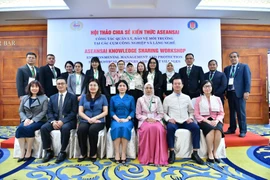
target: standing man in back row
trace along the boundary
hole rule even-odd
[[[201,84],[204,80],[204,73],[202,67],[194,65],[194,55],[191,53],[187,53],[185,56],[185,61],[187,66],[180,68],[179,71],[180,78],[182,79],[183,83],[183,88],[182,92],[190,97],[191,99],[196,97],[200,96],[200,90]]]
[[[208,64],[209,72],[205,73],[204,75],[204,79],[207,80],[211,81],[213,85],[214,91],[214,95],[220,97],[221,100],[224,107],[224,94],[227,87],[227,79],[225,74],[224,73],[217,70],[218,64],[216,60],[213,59],[208,62]]]
[[[40,72],[39,79],[41,84],[44,89],[46,96],[49,97],[52,95],[57,93],[58,91],[56,87],[56,80],[61,74],[60,69],[54,66],[55,62],[55,56],[52,54],[48,54],[47,57],[47,65],[40,67]]]
[[[224,72],[227,77],[228,81],[227,82],[227,95],[230,113],[230,125],[228,129],[224,134],[234,134],[237,127],[236,126],[236,113],[237,115],[238,123],[240,130],[240,132],[239,137],[243,137],[242,138],[246,136],[247,129],[246,120],[246,100],[248,100],[250,92],[251,84],[251,74],[249,66],[247,64],[239,63],[239,55],[237,52],[233,52],[228,56],[230,57],[231,65],[226,67],[225,66]]]
[[[40,69],[35,66],[36,60],[36,54],[32,52],[28,52],[26,55],[26,60],[27,64],[19,68],[16,75],[16,85],[18,96],[20,99],[25,95],[26,95],[25,89],[28,84],[32,81],[34,80],[38,80],[38,76],[39,70]]]

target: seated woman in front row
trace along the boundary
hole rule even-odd
[[[126,93],[128,89],[128,85],[126,81],[124,80],[120,80],[116,85],[116,87],[119,92],[120,93],[116,95],[111,98],[110,103],[110,114],[112,118],[111,127],[111,137],[113,141],[115,153],[115,159],[116,163],[121,163],[119,162],[125,163],[126,161],[126,153],[128,141],[131,139],[131,131],[134,125],[133,126],[133,121],[135,113],[135,101],[133,97],[127,94]],[[120,158],[120,144],[122,144],[121,160]]]
[[[21,154],[20,159],[19,157],[18,162],[30,160],[32,151],[32,146],[34,139],[35,135],[35,131],[40,129],[43,124],[47,121],[46,115],[48,107],[48,98],[45,94],[44,96],[44,91],[40,83],[36,80],[35,80],[31,82],[30,82],[26,88],[26,94],[28,95],[23,96],[23,97],[20,103],[19,112],[21,123],[18,127],[16,131],[15,136],[18,140],[20,148]],[[27,143],[27,148],[25,146],[26,141]],[[25,153],[25,148],[26,148],[26,152]]]
[[[208,157],[207,161],[213,163],[215,162],[220,163],[220,159],[217,156],[217,150],[219,146],[222,137],[224,137],[223,130],[223,125],[224,111],[222,103],[219,97],[213,95],[213,87],[211,81],[206,80],[202,84],[201,88],[201,92],[202,96],[198,97],[195,104],[194,110],[195,118],[199,123],[198,123],[204,134],[206,138]]]
[[[77,132],[79,144],[81,152],[81,156],[78,158],[78,162],[84,161],[87,156],[87,137],[89,138],[90,150],[90,160],[92,161],[96,161],[97,157],[97,149],[98,137],[99,131],[103,129],[105,125],[105,117],[108,113],[108,103],[106,98],[105,95],[101,94],[101,89],[99,83],[97,79],[92,79],[89,84],[88,87],[87,94],[83,94],[80,100],[79,105],[79,109],[80,123]]]
[[[162,120],[163,116],[164,116],[162,103],[159,97],[154,95],[154,88],[152,83],[146,83],[144,87],[144,95],[138,99],[136,109],[136,116],[139,121],[138,129],[139,137],[139,149],[138,158],[141,164],[146,164],[153,163],[156,165],[168,165],[168,150],[166,138],[166,131],[163,125]]]

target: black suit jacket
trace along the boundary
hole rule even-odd
[[[69,74],[68,72],[64,72],[63,74],[62,72],[60,76],[62,77],[67,81]]]
[[[154,83],[154,87],[155,95],[159,97],[161,98],[159,99],[162,99],[162,95],[163,91],[162,88],[163,82],[162,75],[161,71],[157,71],[156,73],[155,71]],[[149,73],[149,71],[147,71],[143,76],[143,78],[144,84],[148,82],[147,77]]]
[[[49,65],[44,66],[40,67],[39,74],[39,80],[41,84],[44,89],[46,95],[49,97],[52,95],[57,93],[58,91],[56,87],[57,86],[53,86],[52,81],[52,80],[54,77],[54,75]],[[55,69],[57,73],[57,78],[60,77],[61,73],[59,68],[55,67]]]
[[[211,81],[212,81],[214,90],[214,95],[220,97],[224,105],[224,94],[227,87],[227,80],[226,76],[223,72],[217,71],[215,71],[214,75]],[[210,80],[209,78],[210,72],[208,72],[204,74],[204,79],[206,80]]]
[[[50,122],[56,120],[61,120],[64,124],[69,123],[71,123],[72,127],[75,128],[76,128],[77,121],[76,118],[78,111],[78,105],[76,96],[71,94],[72,93],[67,92],[63,104],[62,113],[63,117],[59,117],[58,105],[58,101],[59,93],[57,93],[51,96],[48,105],[47,118],[49,123]]]
[[[32,75],[31,71],[27,65],[25,65],[23,66],[19,68],[18,68],[16,76],[16,85],[18,97],[26,95],[25,89],[28,84],[29,78],[30,77],[32,77]],[[36,75],[35,79],[38,80],[39,78],[39,67],[38,69],[35,65]]]
[[[101,88],[102,95],[103,93],[107,98],[107,100],[110,96],[110,95],[106,88],[106,81],[104,73],[104,71],[99,71],[98,74],[98,80],[100,84]],[[88,85],[91,79],[94,79],[94,73],[93,69],[91,69],[86,71],[84,80],[83,84],[83,88],[85,88],[85,93],[87,92],[89,88],[88,89]]]
[[[193,65],[191,69],[190,75],[188,77],[187,72],[187,66],[184,67],[179,69],[179,74],[181,79],[182,79],[184,86],[182,90],[183,93],[189,95],[191,99],[195,97],[201,96],[200,95],[200,90],[201,84],[204,80],[204,73],[202,67],[194,65]]]

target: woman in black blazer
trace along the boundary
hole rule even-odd
[[[159,67],[159,63],[157,59],[153,57],[151,57],[148,62],[147,67],[148,71],[144,74],[143,81],[144,79],[144,84],[146,84],[148,82],[152,83],[154,86],[154,94],[162,99],[162,86],[163,82],[161,70],[160,72]]]
[[[102,94],[104,94],[107,98],[108,100],[109,94],[106,88],[106,81],[105,77],[104,72],[102,69],[99,58],[97,57],[93,57],[91,60],[91,65],[90,70],[87,70],[86,72],[84,81],[83,86],[85,89],[85,90],[89,89],[87,87],[91,79],[97,79],[100,85]]]
[[[162,91],[163,89],[163,98],[162,100],[167,96],[171,94],[173,91],[172,87],[172,83],[173,79],[177,77],[178,75],[179,77],[178,73],[175,72],[173,63],[171,62],[169,62],[166,66],[166,74],[165,72],[162,76],[163,80]]]

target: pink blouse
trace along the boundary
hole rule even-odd
[[[211,105],[209,101],[208,100],[209,108],[210,115],[201,115],[200,112],[200,106],[199,104],[202,98],[200,97],[202,96],[198,97],[197,96],[194,108],[194,113],[195,119],[199,122],[200,122],[204,119],[209,119],[207,118],[211,117],[215,120],[220,120],[218,121],[223,122],[224,116],[225,115],[223,106],[221,101],[219,97],[213,96],[214,97],[215,97],[218,102],[218,103],[220,107],[220,111],[218,112],[212,111],[211,109]]]

